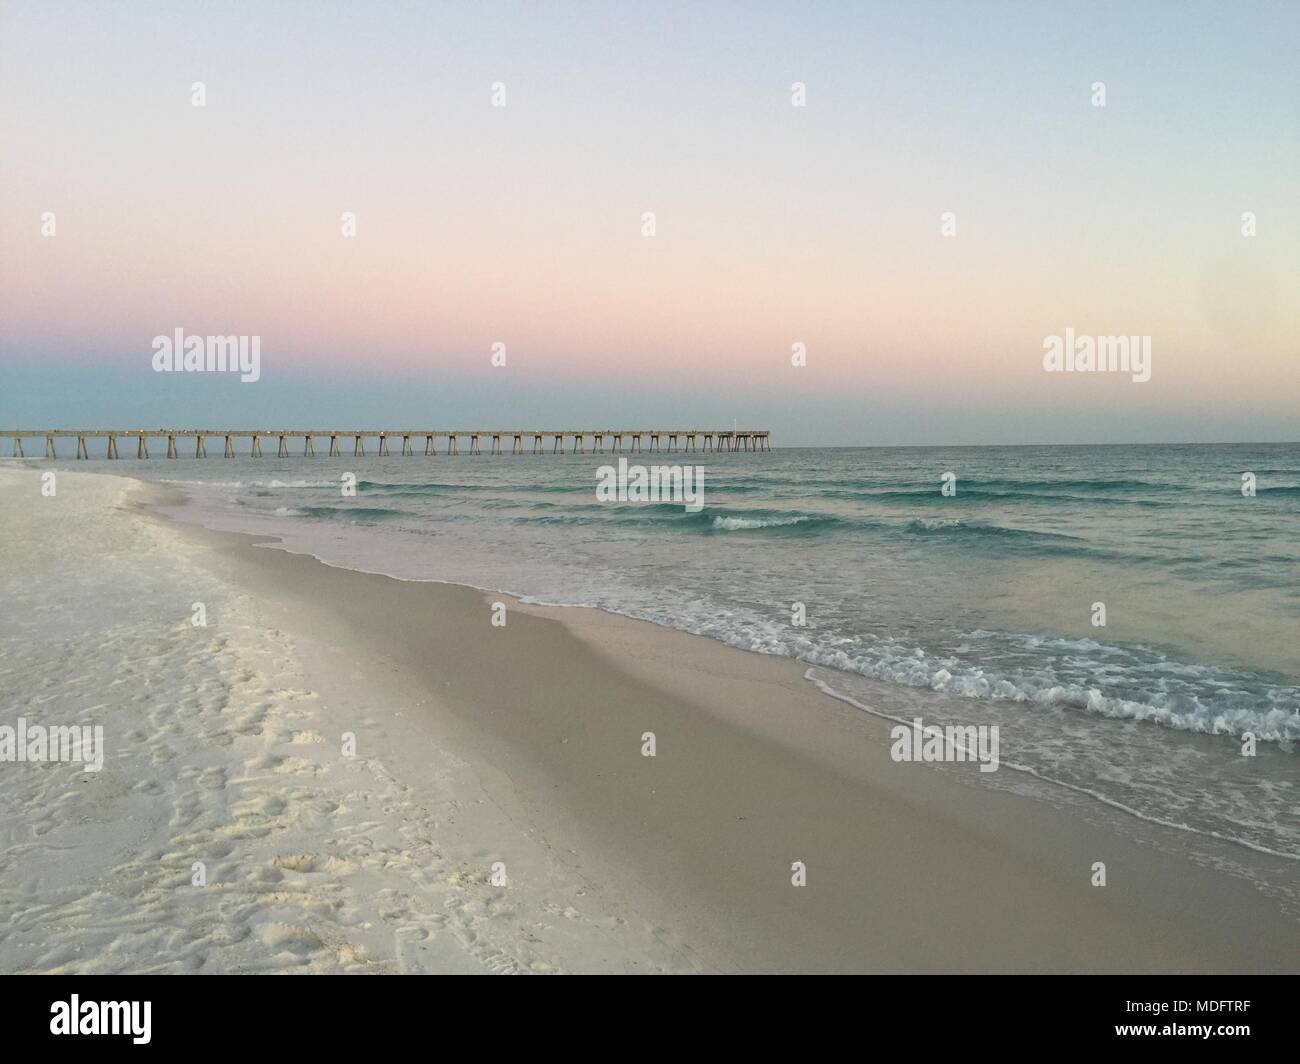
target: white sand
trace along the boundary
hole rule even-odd
[[[589,885],[557,869],[546,850],[486,798],[473,769],[429,739],[401,727],[411,710],[334,693],[328,702],[304,678],[294,647],[269,602],[224,583],[195,561],[203,545],[127,505],[152,490],[126,479],[59,472],[55,498],[42,497],[37,473],[0,470],[0,579],[3,583],[5,642],[0,657],[1,721],[102,724],[108,753],[103,771],[89,774],[74,765],[0,764],[0,972],[469,972],[674,970],[691,967],[685,956],[595,905]],[[421,770],[395,780],[378,748],[382,740],[418,753]],[[506,854],[506,888],[490,884],[491,865]],[[357,757],[342,757],[342,734],[358,735]],[[208,628],[190,624],[195,602],[206,606]],[[195,861],[206,863],[207,886],[191,885]]]

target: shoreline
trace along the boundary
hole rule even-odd
[[[542,600],[531,593],[431,576],[413,576],[353,562],[333,561],[301,541],[290,542],[283,530],[254,530],[226,525],[211,526],[203,523],[215,515],[208,513],[197,515],[188,509],[188,487],[173,482],[142,480],[143,484],[175,498],[159,508],[160,515],[183,526],[252,537],[284,553],[311,558],[325,567],[409,582],[468,589],[483,595],[512,602],[512,608],[566,622],[577,611],[589,610],[620,623],[644,624],[661,631],[705,639],[747,655],[787,660],[799,668],[805,681],[826,697],[848,705],[879,720],[910,727],[912,714],[900,717],[897,705],[893,711],[866,704],[825,678],[844,676],[882,692],[881,704],[912,702],[917,711],[942,708],[945,703],[966,703],[970,696],[895,681],[883,680],[808,659],[737,645],[716,634],[693,631],[613,607],[588,603]],[[1300,862],[1300,855],[1269,847],[1244,838],[1168,819],[1141,809],[1087,785],[1055,777],[1040,769],[1003,757],[1001,767],[1040,783],[1046,792],[1067,792],[1104,807],[1106,811],[1160,829],[1194,836],[1212,847],[1223,847],[1228,854],[1239,847],[1265,858],[1289,863]],[[1218,740],[1219,734],[1178,727],[1169,728],[1186,742],[1208,744],[1208,740]],[[1288,899],[1300,915],[1300,895]],[[1015,701],[993,702],[996,707],[1015,706]],[[577,623],[571,627],[579,635],[588,627]]]
[[[209,531],[158,512],[160,485],[119,477],[132,486],[126,508],[217,586],[232,589],[229,618],[212,618],[217,641],[236,622],[276,660],[248,684],[232,683],[217,717],[254,721],[218,735],[238,751],[205,840],[229,838],[223,874],[249,889],[235,909],[250,931],[228,955],[215,951],[185,970],[497,971],[822,972],[1294,972],[1300,925],[1280,900],[1242,878],[1205,866],[1177,833],[1162,828],[1159,848],[1095,815],[961,779],[978,765],[895,764],[890,758],[889,722],[815,689],[801,663],[594,609],[529,605],[455,584],[404,580],[332,566],[245,533]],[[146,863],[130,879],[173,913],[185,906]],[[210,741],[170,719],[155,715],[204,758]],[[334,741],[344,729],[356,736],[357,761],[341,763]],[[36,962],[21,970],[87,970],[65,949],[62,963]],[[185,846],[169,835],[158,853],[184,868]],[[243,789],[257,785],[257,816],[244,815]],[[1107,863],[1107,887],[1091,886],[1093,861]],[[65,886],[80,911],[102,904]],[[506,626],[491,625],[493,601],[505,603]],[[790,883],[794,861],[804,862],[807,886]],[[641,755],[646,732],[656,735],[655,757]],[[490,881],[496,861],[507,878],[501,886]]]
[[[371,662],[402,671],[406,693],[438,694],[443,724],[453,718],[457,753],[505,773],[492,797],[527,819],[531,830],[602,868],[599,879],[621,881],[620,895],[639,886],[638,908],[694,946],[706,971],[1104,971],[1291,970],[1299,938],[1295,922],[1243,880],[1180,860],[1042,802],[954,781],[944,771],[889,761],[888,723],[816,690],[799,661],[747,652],[719,642],[595,609],[535,605],[456,584],[405,580],[338,567],[234,534],[189,528],[196,535],[235,536],[225,553],[245,577],[307,606],[328,605],[330,617],[312,623],[314,640],[349,640]],[[1097,889],[1089,884],[1090,854],[1107,855],[1135,879]],[[997,898],[1003,923],[971,934],[971,898]],[[880,851],[908,855],[912,867],[881,871]],[[791,861],[806,861],[809,887],[790,886]],[[491,628],[490,601],[506,601],[507,625]],[[654,730],[659,747],[654,759],[640,756],[640,738]],[[1171,915],[1170,908],[1189,914],[1217,913],[1213,927]],[[917,913],[932,910],[937,918],[929,928],[915,926]]]

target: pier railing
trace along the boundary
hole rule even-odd
[[[166,440],[166,458],[179,458],[180,441],[193,441],[193,457],[207,457],[207,440],[222,440],[224,457],[236,457],[235,441],[250,441],[250,456],[263,457],[262,440],[275,441],[277,457],[291,457],[290,440],[302,440],[302,456],[315,456],[315,440],[328,440],[328,456],[365,456],[367,440],[377,441],[376,454],[390,456],[393,444],[400,444],[400,455],[416,455],[416,441],[423,441],[423,455],[438,455],[437,441],[444,440],[443,454],[587,454],[586,440],[591,439],[591,453],[608,453],[727,452],[750,452],[771,450],[769,430],[280,430],[171,429],[109,430],[56,429],[52,430],[0,430],[0,439],[11,439],[13,457],[37,457],[24,453],[23,440],[44,440],[43,458],[58,458],[56,439],[76,439],[76,459],[90,459],[88,439],[107,439],[106,459],[120,458],[119,441],[135,442],[137,459],[150,458],[148,440]]]

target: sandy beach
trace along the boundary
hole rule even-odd
[[[1295,970],[1300,922],[1272,892],[1193,858],[1179,834],[1144,825],[1139,836],[1090,811],[1077,813],[961,778],[978,767],[894,763],[887,722],[817,691],[800,664],[593,610],[530,606],[468,588],[347,571],[239,534],[209,532],[159,515],[160,489],[120,478],[58,473],[58,497],[41,499],[36,471],[0,471],[0,539],[8,600],[46,607],[9,621],[18,654],[5,660],[5,715],[103,722],[107,736],[105,770],[4,765],[0,785],[9,808],[0,851],[0,971],[908,972],[1263,972]],[[135,589],[111,611],[90,586],[126,575]],[[1294,862],[1260,857],[1271,877],[1292,876]],[[206,628],[192,624],[192,605],[206,602]],[[1091,885],[1096,861],[1106,864],[1106,886]],[[205,863],[206,886],[193,885],[193,862]],[[792,885],[794,862],[802,862],[807,885]],[[79,683],[58,680],[74,659]]]

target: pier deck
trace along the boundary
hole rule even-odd
[[[193,440],[192,457],[207,458],[207,440],[222,440],[224,457],[236,457],[235,440],[247,440],[251,457],[263,457],[262,440],[275,441],[277,457],[290,457],[289,440],[302,440],[301,456],[316,456],[315,440],[328,440],[328,456],[366,456],[365,440],[377,441],[375,454],[389,456],[393,440],[400,444],[400,455],[415,455],[415,441],[423,441],[423,455],[438,455],[437,440],[445,440],[442,454],[587,454],[586,440],[591,439],[591,453],[609,453],[750,452],[771,450],[769,430],[337,430],[161,429],[126,430],[90,429],[0,430],[0,439],[11,439],[13,457],[38,457],[24,453],[23,440],[44,441],[43,458],[58,458],[56,440],[76,439],[76,459],[90,459],[88,439],[107,439],[106,459],[120,458],[119,441],[135,441],[137,459],[150,458],[148,440],[166,440],[166,458],[180,457],[179,441]]]

